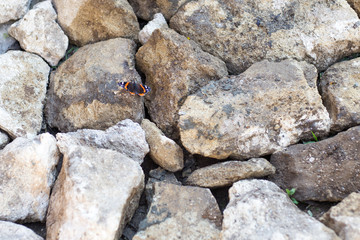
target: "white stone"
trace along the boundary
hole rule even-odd
[[[121,235],[124,226],[131,218],[135,210],[138,206],[138,202],[144,187],[144,175],[139,164],[122,154],[112,150],[74,145],[68,147],[64,153],[63,166],[52,192],[46,223],[47,233],[47,240],[60,239],[69,239],[73,240],[88,239],[118,239]]]
[[[46,89],[50,67],[40,57],[33,54],[20,51],[8,51],[7,53],[0,55],[0,128],[5,131],[13,138],[21,136],[28,137],[33,137],[39,132],[41,128]]]
[[[29,229],[22,225],[13,223],[12,222],[0,221],[0,239],[3,240],[42,240],[44,239],[33,232],[33,231]]]
[[[19,137],[5,147],[0,153],[0,191],[1,195],[0,202],[0,219],[11,221],[23,221],[27,222],[36,221],[44,221],[49,201],[50,194],[50,190],[55,180],[55,167],[59,159],[59,154],[55,138],[48,133],[44,133],[31,140],[25,138]]]
[[[0,3],[0,24],[3,23],[7,22],[11,20],[16,20],[24,16],[27,11],[28,11],[31,0],[1,0]]]
[[[52,5],[50,0],[44,1],[37,4],[20,20],[16,22],[10,27],[9,32],[13,37],[19,41],[22,48],[29,52],[36,53],[45,59],[49,64],[53,66],[57,65],[60,59],[64,57],[68,44],[68,39],[56,21],[57,15]]]
[[[168,25],[164,17],[161,13],[157,13],[156,15],[155,13],[153,20],[149,21],[142,29],[139,33],[139,40],[143,46],[146,42],[147,42],[154,30],[161,28],[168,28]]]

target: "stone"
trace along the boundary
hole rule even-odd
[[[360,2],[357,0],[347,0],[347,1],[350,5],[355,11],[359,16],[360,14]]]
[[[221,235],[221,240],[264,239],[281,239],[310,240],[314,239],[321,240],[340,240],[333,230],[328,228],[320,222],[303,212],[294,205],[285,192],[273,183],[265,180],[241,180],[233,184],[229,191],[229,195],[230,199],[229,203],[224,211],[224,217]]]
[[[168,28],[168,25],[164,17],[161,13],[157,13],[156,15],[155,13],[153,20],[149,21],[141,30],[139,33],[139,40],[142,45],[144,45],[148,40],[153,32],[157,29],[164,28]]]
[[[119,122],[115,125],[109,128],[104,131],[100,130],[85,129],[77,130],[76,132],[60,133],[56,134],[57,144],[60,149],[66,149],[73,145],[77,145],[93,147],[104,149],[110,149],[123,154],[135,161],[140,165],[141,165],[145,156],[150,150],[147,141],[146,143],[145,133],[138,123],[136,123],[129,119],[127,119]]]
[[[149,239],[170,240],[180,239],[195,240],[201,240],[205,239],[212,240],[218,240],[221,227],[222,216],[216,201],[209,189],[171,184],[158,182],[154,184],[155,193],[146,219],[141,222],[139,232],[134,236],[133,240]]]
[[[1,131],[0,132],[0,149],[3,149],[10,141],[10,140],[9,136],[5,133]]]
[[[273,61],[278,61],[290,58],[314,64],[320,72],[343,57],[359,52],[360,48],[360,22],[358,16],[345,0],[330,2],[326,0],[312,1],[310,4],[308,0],[294,0],[278,2],[270,1],[255,2],[251,0],[238,1],[234,0],[225,1],[219,0],[199,0],[189,2],[177,11],[170,21],[170,27],[183,35],[188,37],[201,45],[202,49],[222,59],[227,65],[229,71],[233,74],[238,74],[244,71],[254,63],[266,59]]]
[[[37,4],[20,20],[11,25],[9,29],[9,34],[17,40],[19,41],[21,46],[25,51],[37,54],[44,58],[51,66],[56,66],[60,60],[64,57],[68,46],[68,39],[56,21],[57,15],[52,5],[50,0],[44,1]]]
[[[141,124],[141,126],[144,130],[146,135],[146,140],[150,147],[150,156],[153,161],[161,167],[171,172],[174,172],[182,170],[184,166],[184,159],[183,152],[180,146],[176,142],[169,138],[165,136],[161,130],[152,122],[147,119],[144,119]]]
[[[178,10],[181,6],[190,1],[191,0],[135,0],[128,0],[128,1],[133,8],[135,12],[138,17],[145,20],[150,21],[156,13],[161,13],[165,16],[166,20],[170,20],[170,19]]]
[[[315,67],[305,62],[298,62],[294,60],[286,60],[279,62],[270,62],[265,60],[251,66],[248,70],[239,75],[226,77],[210,83],[186,99],[179,111],[179,128],[182,145],[191,153],[218,159],[225,159],[229,157],[240,160],[267,155],[280,150],[289,145],[294,144],[301,139],[312,138],[311,130],[318,136],[326,135],[329,131],[330,125],[330,120],[316,87],[317,72]]]
[[[360,193],[353,192],[345,198],[338,204],[334,206],[319,219],[327,226],[332,229],[338,234],[341,239],[346,240],[356,240],[360,239]]]
[[[59,160],[59,152],[57,147],[55,138],[47,132],[32,139],[18,137],[6,146],[0,153],[0,190],[1,194],[0,203],[0,219],[9,221],[28,222],[44,221],[49,201],[51,188],[55,180],[56,166]]]
[[[360,57],[352,60],[337,63],[328,68],[320,78],[320,91],[322,96],[323,102],[329,113],[331,121],[331,130],[337,132],[360,124],[360,72],[359,68],[360,64]]]
[[[153,33],[147,43],[140,48],[136,54],[136,62],[138,67],[146,76],[146,84],[150,86],[152,90],[146,97],[146,105],[152,121],[163,131],[165,135],[174,139],[179,137],[176,131],[176,127],[178,119],[178,111],[186,97],[208,83],[209,81],[218,79],[227,75],[227,70],[224,62],[201,50],[199,46],[194,42],[189,40],[185,37],[180,35],[171,29],[156,29]]]
[[[70,42],[78,46],[83,46],[87,44],[119,37],[136,40],[138,36],[139,26],[135,13],[129,3],[125,0],[110,0],[106,1],[90,0],[52,0],[58,14],[58,22],[66,34],[69,38]]]
[[[10,36],[8,32],[8,28],[10,27],[12,23],[3,23],[5,24],[0,24],[0,54],[2,54],[6,52],[16,41],[13,37]]]
[[[262,158],[253,158],[247,161],[228,161],[211,165],[206,167],[200,168],[191,173],[187,179],[185,184],[192,185],[201,187],[214,188],[227,186],[231,186],[235,182],[242,179],[251,178],[257,178],[264,177],[271,174],[275,174],[275,169],[266,159]]]
[[[16,20],[22,18],[29,9],[29,7],[31,0],[19,0],[13,1],[15,0],[2,0],[0,3],[0,24],[7,22],[11,20]]]
[[[143,98],[138,96],[133,96],[124,91],[120,94],[113,93],[119,88],[117,82],[128,81],[141,82],[140,76],[135,69],[134,55],[135,55],[136,46],[135,41],[119,38],[109,40],[87,45],[77,50],[72,56],[59,66],[55,73],[51,75],[45,110],[48,124],[52,127],[56,127],[63,132],[73,131],[84,128],[104,130],[125,119],[130,119],[140,123],[144,115],[144,109]]]
[[[11,223],[13,222],[0,221],[0,239],[5,240],[43,240],[43,238],[34,233],[31,229],[25,227],[19,224]]]
[[[126,223],[130,220],[138,205],[139,200],[144,187],[144,174],[139,164],[122,154],[113,150],[74,145],[66,148],[64,152],[63,166],[54,187],[51,195],[49,208],[46,222],[47,236],[47,240],[60,239],[118,239],[121,235],[123,229]]]
[[[270,162],[276,169],[276,173],[268,178],[284,189],[296,188],[296,192],[293,196],[299,201],[313,200],[314,201],[326,201],[335,202],[340,201],[352,192],[360,190],[360,160],[360,127],[354,127],[333,137],[317,142],[306,144],[298,144],[289,147],[272,155]]]
[[[0,128],[8,133],[12,138],[19,137],[34,137],[40,131],[43,117],[43,110],[50,67],[40,57],[33,54],[20,51],[8,51],[7,53],[0,55]]]

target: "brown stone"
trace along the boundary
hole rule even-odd
[[[262,158],[254,158],[247,161],[228,161],[212,165],[202,168],[196,170],[187,178],[186,183],[192,185],[203,187],[213,188],[226,186],[230,186],[235,182],[242,179],[251,178],[255,178],[264,177],[271,174],[275,174],[275,169],[266,159]]]
[[[181,105],[187,96],[206,84],[211,80],[216,80],[228,74],[224,62],[201,50],[197,44],[180,35],[171,29],[159,29],[154,31],[152,35],[145,45],[140,48],[136,54],[136,62],[141,71],[145,73],[146,77],[146,84],[150,86],[152,90],[146,97],[146,102],[152,121],[168,136],[177,137],[175,130],[178,119],[178,111]]]
[[[108,0],[104,1],[92,0],[54,0],[53,2],[58,14],[58,21],[64,31],[69,38],[71,43],[81,46],[91,43],[118,37],[137,39],[139,30],[139,25],[135,14],[129,3],[125,0]]]
[[[222,59],[227,65],[230,73],[239,74],[256,62],[266,59],[276,61],[290,58],[308,62],[314,64],[320,70],[325,70],[329,65],[346,56],[359,52],[360,48],[360,22],[358,17],[345,0],[335,1],[322,0],[309,2],[308,0],[294,0],[278,2],[270,1],[260,1],[246,0],[242,1],[232,0],[225,1],[219,0],[200,0],[191,1],[178,10],[176,14],[170,19],[170,27],[201,45],[202,49]]]
[[[314,66],[306,63],[293,60],[287,60],[275,63],[265,60],[253,65],[241,75],[226,77],[208,84],[195,94],[188,97],[179,111],[179,125],[181,141],[184,147],[191,153],[219,159],[225,159],[229,157],[236,159],[246,159],[270,154],[297,142],[301,139],[312,137],[311,131],[315,132],[318,136],[327,134],[330,127],[330,120],[316,87],[317,72]]]
[[[360,127],[354,127],[333,137],[317,142],[306,144],[300,144],[294,145],[272,155],[270,161],[276,169],[276,173],[268,178],[273,181],[282,188],[297,188],[294,196],[297,200],[302,201],[310,200],[319,201],[340,201],[352,192],[360,190],[360,132]]]
[[[74,131],[81,128],[100,129],[105,129],[114,125],[121,120],[128,118],[140,123],[144,115],[144,111],[143,98],[139,96],[134,96],[125,91],[121,91],[117,94],[113,93],[119,89],[117,82],[124,81],[128,81],[141,82],[141,78],[135,69],[134,57],[136,45],[132,40],[117,38],[85,46],[81,48],[61,65],[51,77],[49,89],[47,95],[47,101],[45,111],[48,123],[51,127],[55,127],[62,131]]]
[[[332,122],[331,126],[331,130],[336,131],[340,131],[360,124],[360,57],[352,60],[337,63],[327,69],[321,77],[320,82],[320,88],[322,97],[324,104],[328,111]]]

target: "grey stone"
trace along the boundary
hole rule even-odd
[[[0,24],[0,54],[2,54],[6,52],[16,41],[13,37],[10,36],[8,32],[8,28],[11,26],[12,22],[8,23]]]
[[[21,136],[24,137],[33,137],[40,131],[43,117],[43,110],[46,92],[46,88],[48,80],[48,76],[50,69],[46,62],[39,57],[33,54],[20,51],[8,51],[7,53],[0,55],[0,128],[8,133],[13,138]]]
[[[5,133],[0,131],[0,149],[2,149],[8,144],[10,140],[9,136]]]
[[[272,155],[270,162],[276,169],[276,173],[268,178],[273,181],[279,186],[284,189],[297,188],[294,197],[300,201],[310,200],[319,201],[330,201],[335,202],[340,201],[352,192],[360,190],[360,183],[360,127],[354,127],[333,137],[317,142],[306,144],[298,144],[289,147]]]
[[[28,222],[44,221],[50,197],[50,190],[55,180],[56,168],[59,158],[59,152],[57,147],[55,138],[47,132],[32,139],[28,139],[19,137],[6,146],[0,153],[0,191],[1,195],[0,202],[0,220]]]
[[[151,35],[156,29],[163,28],[168,28],[168,25],[164,17],[161,13],[157,13],[156,15],[155,13],[153,20],[149,21],[141,30],[139,33],[139,40],[143,45],[147,42]]]
[[[5,240],[42,240],[44,239],[33,232],[33,231],[19,224],[11,223],[13,222],[0,221],[0,239]]]
[[[268,240],[281,239],[304,240],[311,240],[315,239],[320,240],[341,240],[335,233],[335,232],[307,214],[298,209],[281,189],[273,183],[265,180],[241,180],[233,184],[229,191],[230,202],[224,211],[224,217],[221,236],[221,240]]]
[[[122,154],[112,150],[83,146],[73,145],[63,150],[64,158],[62,168],[51,195],[49,208],[46,222],[47,236],[47,240],[60,239],[118,239],[121,235],[123,229],[126,223],[130,220],[138,205],[139,200],[144,187],[144,175],[139,164]]]

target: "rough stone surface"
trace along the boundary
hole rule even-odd
[[[31,0],[15,0],[17,1],[11,0],[1,0],[0,5],[0,24],[3,23],[7,22],[11,20],[16,20],[24,16],[27,11],[28,11]]]
[[[339,131],[353,126],[360,125],[360,57],[352,60],[337,63],[327,69],[321,77],[320,84],[320,89],[324,104],[328,111],[332,122],[331,130],[335,131]]]
[[[122,154],[112,150],[73,145],[59,149],[64,155],[63,166],[56,182],[52,193],[46,222],[47,236],[47,240],[60,239],[117,239],[120,237],[125,224],[130,220],[135,210],[138,206],[139,199],[144,187],[144,175],[139,165],[134,161]]]
[[[35,53],[44,58],[49,64],[53,66],[57,65],[60,59],[64,57],[68,44],[68,39],[60,27],[56,22],[57,16],[50,0],[44,1],[37,4],[20,20],[11,25],[9,29],[9,34],[19,41],[21,46],[25,51]]]
[[[100,129],[105,129],[124,119],[131,119],[137,122],[141,122],[144,114],[144,110],[143,99],[138,96],[133,96],[124,91],[117,95],[113,92],[118,90],[117,82],[124,81],[129,81],[140,82],[141,79],[135,68],[134,58],[136,45],[132,40],[119,38],[88,45],[81,48],[61,65],[51,77],[45,112],[47,117],[48,124],[52,127],[56,127],[61,131],[74,131],[81,128]]]
[[[139,33],[139,39],[140,43],[144,45],[148,40],[153,32],[157,29],[162,28],[168,28],[168,25],[164,17],[161,13],[156,13],[158,14],[155,14],[153,19],[144,26]]]
[[[0,131],[0,149],[2,149],[8,144],[10,140],[9,136],[5,133]]]
[[[330,127],[330,119],[317,91],[316,85],[317,73],[315,67],[307,63],[290,60],[274,63],[265,60],[255,64],[241,75],[226,77],[210,83],[195,94],[188,97],[179,112],[180,117],[179,125],[181,140],[184,147],[191,153],[219,159],[224,159],[230,157],[237,159],[245,159],[270,154],[296,142],[304,138],[310,138],[312,130],[318,136],[326,134]]]
[[[162,13],[168,21],[174,15],[181,6],[187,2],[191,1],[189,0],[135,0],[128,0],[128,1],[133,8],[135,12],[138,17],[145,20],[150,21],[156,13]]]
[[[2,221],[0,221],[0,239],[3,240],[42,240],[44,239],[33,232],[33,231],[21,225],[10,222]]]
[[[360,2],[357,0],[347,0],[347,1],[350,5],[356,12],[358,15],[359,17],[360,15]]]
[[[251,0],[238,1],[234,0],[225,1],[217,0],[200,0],[190,2],[180,9],[170,20],[170,27],[200,44],[203,50],[221,58],[225,62],[230,72],[236,74],[241,73],[254,63],[264,59],[273,60],[279,60],[290,58],[315,64],[319,70],[325,70],[329,65],[346,56],[359,52],[360,48],[360,22],[358,17],[345,0],[332,1],[322,0],[309,2],[308,0],[272,1],[255,2]]]
[[[0,54],[2,54],[6,52],[16,41],[13,37],[10,36],[8,32],[8,28],[11,26],[12,22],[10,23],[8,23],[0,24]]]
[[[55,168],[59,158],[59,154],[55,138],[51,135],[47,133],[38,136],[31,140],[25,138],[19,137],[5,147],[0,153],[0,191],[1,195],[0,202],[0,220],[31,222],[44,221],[49,201],[50,194],[50,190],[55,180]]]
[[[224,212],[221,240],[234,240],[277,239],[310,240],[316,239],[319,240],[341,240],[335,233],[320,222],[298,209],[291,201],[287,195],[277,186],[271,182],[263,180],[242,180],[237,182],[230,188],[229,193],[230,201]]]
[[[175,142],[171,139],[165,136],[159,128],[153,123],[147,119],[144,119],[141,124],[141,126],[144,130],[146,134],[146,140],[150,147],[150,156],[154,162],[163,168],[169,171],[174,172],[182,170],[184,166],[184,159],[183,152],[180,146]]]
[[[227,71],[225,63],[209,54],[202,51],[198,45],[194,42],[189,40],[185,37],[180,35],[171,29],[157,29],[152,35],[146,44],[140,48],[136,54],[136,62],[141,71],[145,73],[146,77],[146,84],[150,86],[152,90],[146,97],[146,105],[152,120],[167,136],[178,137],[175,131],[178,119],[178,111],[181,105],[187,96],[206,84],[211,80],[215,80],[227,75]]]
[[[294,197],[300,201],[310,200],[319,201],[340,201],[352,192],[360,190],[360,127],[354,127],[345,132],[340,133],[334,137],[314,143],[294,145],[272,155],[270,161],[276,169],[276,173],[269,178],[282,188],[297,188]]]
[[[114,150],[123,154],[142,165],[143,160],[145,156],[150,150],[147,141],[146,143],[145,133],[138,123],[136,123],[129,119],[121,121],[114,126],[109,128],[104,131],[100,130],[83,129],[75,132],[59,133],[56,135],[57,141],[58,146],[63,147],[74,145],[79,145]]]
[[[152,203],[146,219],[140,225],[140,231],[134,236],[133,240],[149,239],[170,240],[180,239],[197,240],[209,239],[218,240],[221,227],[222,216],[216,201],[209,189],[194,187],[176,185],[168,183],[155,183],[154,186],[155,191]]]
[[[333,207],[320,218],[321,221],[330,228],[334,230],[340,237],[341,239],[346,240],[356,240],[360,239],[360,193],[356,193],[354,192],[341,201],[340,203]]]
[[[53,0],[53,2],[58,14],[58,22],[69,38],[71,42],[79,46],[87,45],[86,44],[119,37],[134,39],[137,39],[139,30],[139,24],[132,8],[126,0],[110,0],[106,1],[90,0]]]
[[[50,69],[46,62],[39,57],[33,54],[20,51],[8,51],[7,53],[0,55],[0,128],[8,133],[13,138],[21,136],[26,137],[33,137],[41,130],[42,114],[46,92],[46,88],[48,80],[48,76]]]
[[[190,185],[194,185],[202,187],[214,188],[218,187],[229,186],[235,182],[242,179],[264,177],[271,174],[275,174],[275,169],[266,159],[262,158],[254,158],[244,162],[238,161],[229,161],[216,164],[212,165],[202,168],[196,170],[187,178],[186,183]]]

